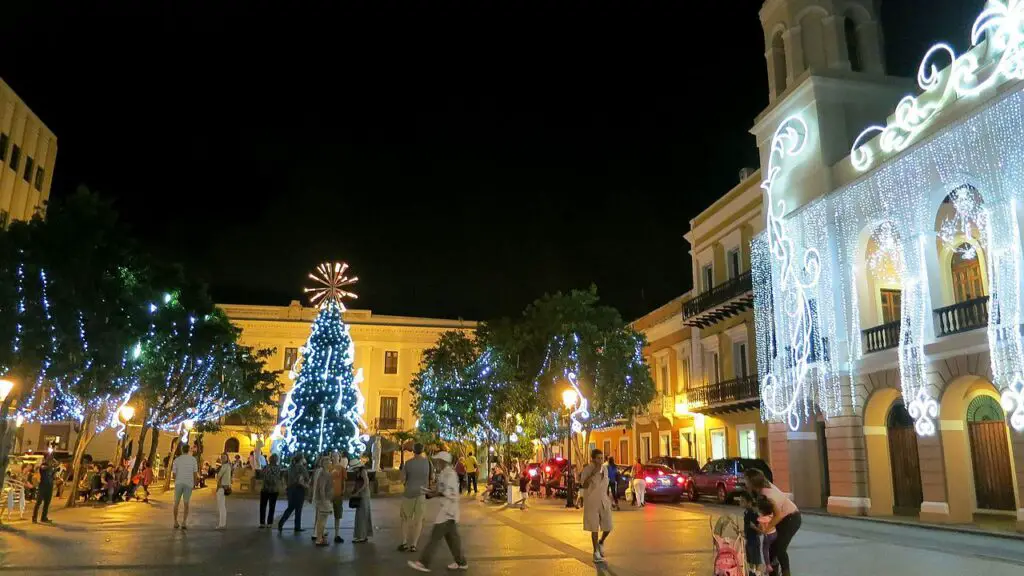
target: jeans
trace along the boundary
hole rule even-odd
[[[790,565],[788,554],[788,547],[791,541],[801,526],[801,517],[799,512],[789,515],[782,519],[776,526],[777,537],[770,547],[770,555],[773,560],[778,560],[781,567],[781,576],[791,576]]]
[[[302,485],[288,486],[287,493],[288,505],[278,523],[278,528],[282,530],[284,524],[292,513],[295,513],[294,530],[301,530],[301,518],[302,508],[305,501],[305,489]]]
[[[477,472],[468,472],[466,478],[466,491],[468,495],[471,486],[474,494],[478,492],[477,485]]]
[[[42,506],[42,521],[48,521],[48,511],[53,492],[53,485],[51,484],[41,483],[38,487],[37,497],[33,511],[32,520],[36,521],[41,504]]]
[[[260,496],[260,513],[259,522],[261,526],[265,525],[272,525],[278,496],[278,492],[275,491],[271,492],[261,491]]]
[[[467,565],[466,560],[462,552],[461,539],[457,529],[457,524],[453,519],[445,522],[434,525],[429,542],[421,554],[420,561],[424,566],[429,567],[430,563],[435,552],[442,539],[446,541],[450,551],[456,563],[460,565]]]
[[[218,527],[225,527],[227,518],[226,502],[226,498],[223,487],[218,487],[216,493],[216,499],[219,515],[219,520]]]

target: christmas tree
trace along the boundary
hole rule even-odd
[[[343,298],[357,296],[342,287],[355,283],[357,278],[346,278],[347,263],[326,263],[318,266],[316,273],[309,276],[321,286],[305,289],[311,296],[311,301],[319,310],[306,345],[300,351],[300,358],[290,372],[295,384],[283,403],[280,422],[275,429],[274,438],[280,440],[281,452],[285,459],[296,453],[301,453],[310,458],[335,450],[354,456],[360,455],[365,450],[367,438],[360,430],[366,427],[362,419],[364,403],[358,387],[362,379],[361,371],[353,371],[354,345],[341,315],[344,310]]]

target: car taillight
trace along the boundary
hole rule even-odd
[[[677,476],[676,480],[678,484],[682,485],[685,484],[685,478],[682,476]]]
[[[535,469],[530,469],[529,471],[529,475],[532,477],[536,476],[537,474],[537,470]]]
[[[645,478],[645,482],[649,483],[653,483],[654,481],[655,480],[651,477],[649,476]]]
[[[549,466],[545,466],[545,472],[551,472],[551,467]]]
[[[663,476],[664,474],[665,473],[661,470],[656,471],[658,472],[658,476]]]

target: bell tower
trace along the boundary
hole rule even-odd
[[[846,72],[880,77],[885,75],[881,35],[878,19],[878,0],[766,0],[759,14],[765,36],[765,55],[768,70],[770,99],[771,104],[797,84],[805,73]]]

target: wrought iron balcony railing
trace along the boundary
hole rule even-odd
[[[897,347],[899,345],[900,327],[901,321],[895,321],[871,328],[866,329],[862,331],[864,352],[869,353]]]
[[[702,293],[683,304],[683,320],[690,320],[702,313],[743,295],[752,293],[752,279],[751,272],[747,271]],[[737,311],[730,311],[724,317],[728,317]],[[752,304],[752,298],[750,303],[744,302],[745,305]],[[712,321],[718,321],[715,317]]]
[[[374,429],[379,431],[400,430],[404,430],[405,428],[403,419],[394,417],[382,417],[374,420]]]
[[[987,326],[989,319],[988,309],[989,297],[983,296],[934,310],[936,323],[935,327],[937,338],[968,331]]]
[[[756,374],[750,375],[718,383],[705,385],[689,389],[687,396],[690,410],[695,412],[699,412],[722,405],[758,400],[760,396],[758,378]]]

